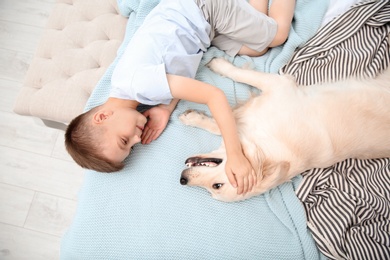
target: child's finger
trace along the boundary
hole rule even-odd
[[[160,134],[162,131],[153,131],[153,132],[150,137],[150,142],[151,142],[157,139]]]
[[[229,181],[234,188],[237,188],[237,182],[234,175],[231,171],[227,170],[227,172],[226,173]]]
[[[157,132],[153,130],[149,130],[148,137],[146,142],[147,144],[151,143],[154,139],[152,138],[155,136],[155,132]]]
[[[141,138],[142,140],[142,144],[147,144],[151,142],[149,141],[152,130],[148,128],[145,128],[143,133],[142,134]]]
[[[248,188],[247,192],[250,192],[252,189],[254,183],[253,182],[253,178],[252,174],[249,174],[248,177]]]
[[[252,191],[254,187],[255,187],[257,183],[257,175],[255,171],[253,170],[252,171],[252,175],[251,173],[253,180],[253,182]]]
[[[153,135],[152,141],[153,140],[154,141],[155,140],[159,137],[162,132],[162,130],[156,130]]]
[[[242,194],[245,189],[245,182],[243,178],[236,178],[237,180],[237,193],[238,195]]]
[[[250,182],[248,177],[244,177],[243,180],[243,185],[244,183],[243,188],[243,189],[242,193],[244,194],[248,192],[249,190]]]

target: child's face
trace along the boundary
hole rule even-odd
[[[103,149],[103,153],[105,157],[112,161],[117,162],[122,162],[130,153],[132,146],[141,141],[142,132],[147,121],[146,117],[140,113],[135,110],[124,108],[119,108],[112,112],[112,114],[104,120],[106,130],[104,133],[104,140],[105,144],[102,145]]]

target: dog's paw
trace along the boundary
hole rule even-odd
[[[202,129],[216,135],[220,135],[221,134],[217,124],[213,118],[209,116],[202,112],[194,110],[188,110],[179,116],[179,120],[184,124],[190,126]]]
[[[214,72],[223,76],[229,76],[232,71],[233,70],[235,69],[234,65],[230,63],[230,62],[223,58],[214,58],[207,64],[207,68],[208,66]]]
[[[199,111],[193,110],[187,110],[179,116],[179,119],[183,124],[191,126],[197,126],[205,119],[206,115],[203,113]]]

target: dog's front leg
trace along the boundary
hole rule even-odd
[[[227,77],[237,82],[244,83],[262,90],[262,92],[266,92],[272,89],[281,85],[287,78],[283,76],[277,74],[265,73],[249,69],[245,69],[239,68],[235,66],[228,61],[222,58],[213,58],[207,65],[211,70],[225,77]]]
[[[215,120],[214,119],[199,111],[193,110],[188,110],[179,116],[180,120],[183,124],[203,129],[213,134],[217,135],[221,135],[220,130]]]

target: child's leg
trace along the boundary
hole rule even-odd
[[[215,35],[211,43],[215,46],[225,51],[231,56],[238,54],[243,54],[251,56],[259,56],[265,53],[271,42],[273,41],[278,30],[276,21],[265,13],[261,12],[253,7],[247,0],[204,0],[205,5],[203,7],[206,20],[208,20]],[[265,11],[268,4],[268,0],[249,0],[261,10]]]
[[[288,37],[294,12],[295,6],[295,0],[273,0],[270,7],[268,15],[276,21],[278,25],[278,28],[276,36],[270,44],[269,47],[274,47],[280,45],[284,43]]]
[[[252,57],[258,57],[263,55],[268,51],[268,47],[261,51],[257,51],[246,46],[247,45],[242,45],[240,49],[237,54],[240,55],[246,55]]]
[[[267,15],[268,15],[268,0],[249,0],[248,3],[254,8],[258,11]],[[261,51],[257,51],[250,48],[243,44],[238,53],[240,55],[245,55],[253,57],[257,57],[262,55],[266,53],[268,50],[268,48],[265,48],[265,49]]]

